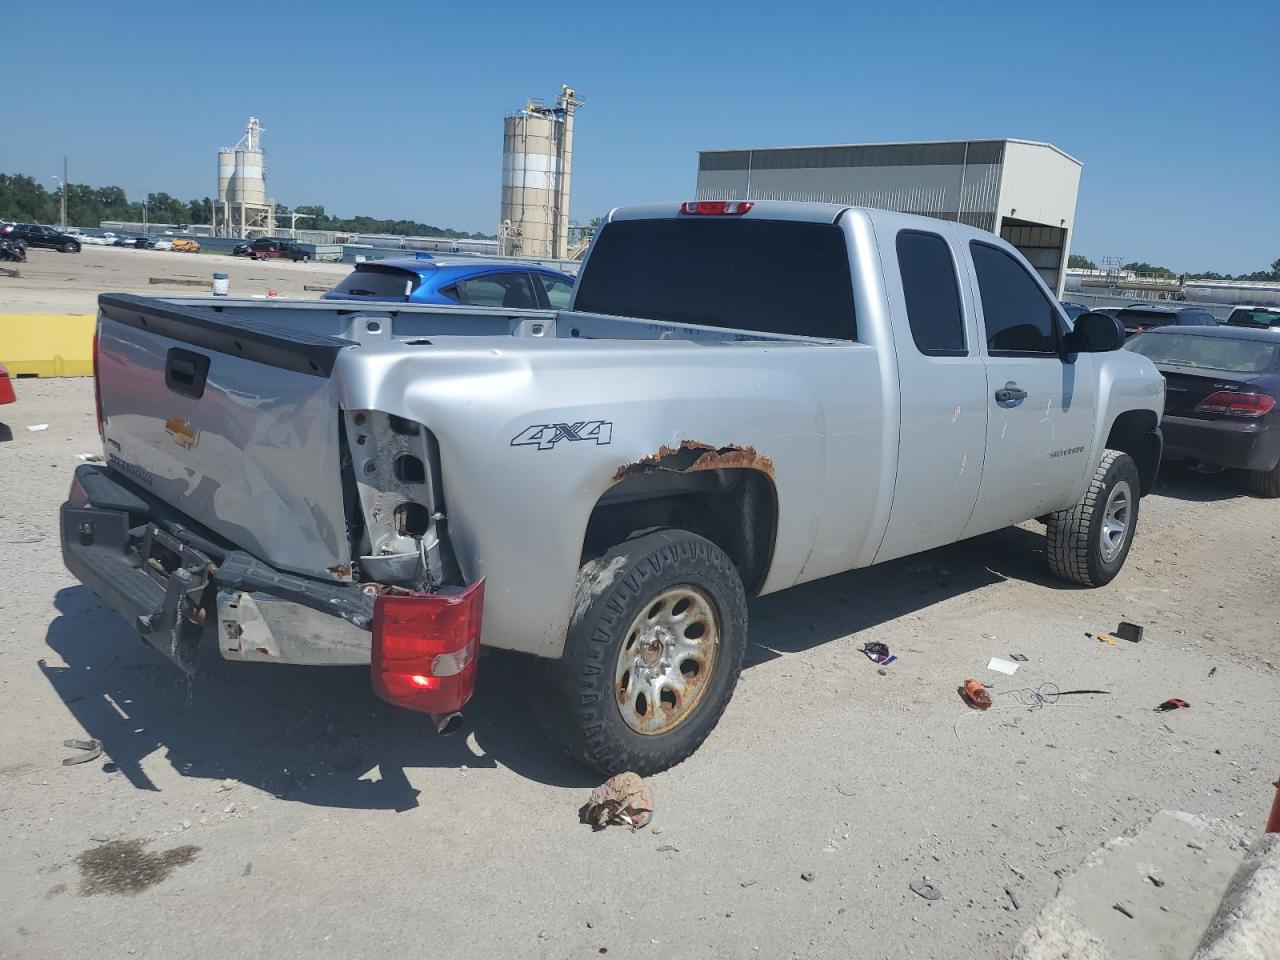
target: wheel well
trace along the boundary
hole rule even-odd
[[[687,473],[659,472],[627,474],[601,497],[592,511],[584,540],[582,558],[583,563],[639,533],[658,528],[680,528],[704,537],[723,549],[736,566],[748,596],[757,594],[763,584],[772,559],[777,521],[776,491],[768,474],[757,470],[728,468]]]
[[[1107,448],[1121,451],[1132,457],[1138,468],[1142,495],[1146,495],[1153,488],[1160,462],[1162,442],[1157,430],[1158,422],[1155,412],[1147,410],[1134,410],[1121,413],[1113,423],[1106,444]]]

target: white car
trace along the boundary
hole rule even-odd
[[[108,232],[100,236],[96,236],[84,234],[79,234],[77,238],[82,244],[93,245],[111,245],[115,239],[115,234]]]
[[[169,239],[160,239],[155,242],[153,249],[160,250],[171,250],[173,245],[173,241]]]

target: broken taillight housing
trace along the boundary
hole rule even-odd
[[[460,710],[474,692],[478,658],[484,590],[483,579],[457,594],[383,594],[376,599],[374,608],[371,671],[373,687],[378,696],[390,703],[420,712],[439,713]]]
[[[95,328],[92,343],[92,364],[94,380],[94,389],[95,409],[98,431],[101,439],[104,435],[104,423],[101,396],[99,361],[99,342],[100,322]]]
[[[1197,412],[1216,413],[1229,416],[1255,418],[1267,415],[1276,405],[1276,399],[1269,395],[1250,392],[1218,391],[1204,398],[1196,407]]]

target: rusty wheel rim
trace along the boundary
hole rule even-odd
[[[650,601],[628,628],[619,651],[615,673],[615,695],[620,714],[629,727],[641,735],[667,734],[691,715],[703,697],[713,675],[719,648],[720,633],[716,608],[706,593],[689,584],[671,587]]]

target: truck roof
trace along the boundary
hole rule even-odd
[[[937,232],[939,223],[946,223],[959,230],[961,235],[969,239],[978,239],[1011,249],[1005,241],[990,232],[955,221],[876,208],[821,202],[764,200],[750,202],[752,207],[744,214],[737,214],[725,217],[735,219],[780,220],[819,223],[834,223],[845,211],[856,211],[884,224],[896,225],[900,229],[914,229]],[[615,208],[609,213],[608,222],[629,220],[677,218],[681,216],[681,204],[676,202],[662,202]]]

